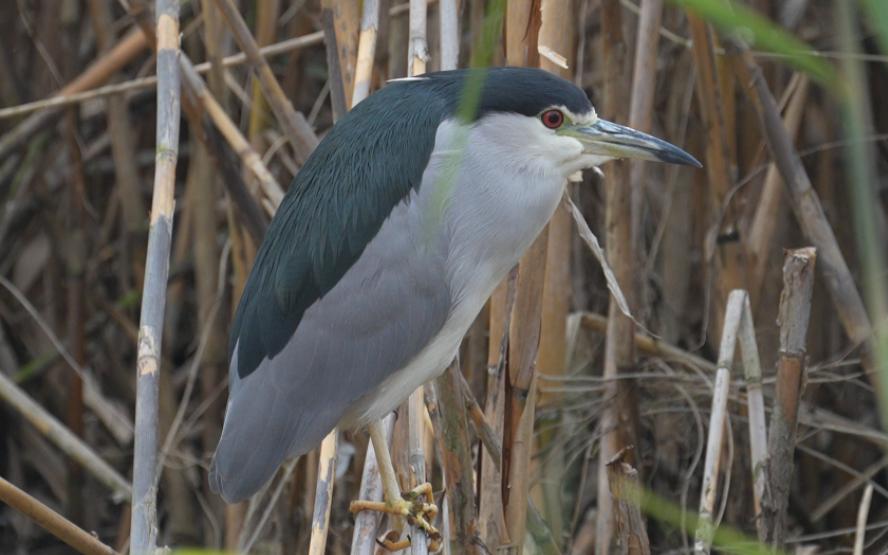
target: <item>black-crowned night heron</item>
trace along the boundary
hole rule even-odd
[[[460,342],[487,299],[554,214],[569,176],[614,158],[630,158],[700,166],[689,154],[662,140],[598,118],[584,91],[567,81],[537,69],[501,68],[441,72],[392,82],[345,115],[324,138],[294,180],[267,231],[241,299],[231,333],[229,397],[223,430],[211,471],[211,486],[230,502],[246,499],[262,487],[286,458],[307,453],[331,430],[368,427],[382,465],[386,504],[396,512],[409,510],[395,483],[379,421],[421,385],[442,372],[454,359]],[[481,80],[473,103],[469,75]],[[463,116],[465,106],[476,106],[470,119]]]

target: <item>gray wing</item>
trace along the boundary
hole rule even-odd
[[[211,470],[211,485],[229,502],[245,499],[262,487],[285,458],[309,452],[334,427],[351,404],[409,362],[443,326],[449,312],[450,300],[442,249],[427,244],[427,236],[415,225],[416,205],[408,200],[398,205],[354,265],[328,293],[308,308],[290,340],[278,354],[263,359],[256,370],[241,379],[237,370],[237,345],[231,359],[229,400],[222,434]]]

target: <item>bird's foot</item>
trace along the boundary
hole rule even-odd
[[[404,518],[408,524],[415,526],[423,531],[429,539],[429,551],[434,553],[440,549],[442,540],[440,532],[432,524],[439,510],[434,503],[431,484],[424,483],[409,491],[402,493],[401,498],[382,502],[377,502],[360,500],[352,501],[349,508],[350,512],[355,513],[362,511],[374,511],[381,512]],[[390,551],[395,551],[403,549],[410,545],[410,538],[398,540],[399,534],[388,533],[378,543]]]

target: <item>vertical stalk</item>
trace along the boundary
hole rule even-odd
[[[631,382],[616,379],[621,372],[631,370],[634,365],[634,325],[621,312],[612,297],[609,304],[607,334],[603,377],[606,383],[605,396],[610,401],[602,414],[600,422],[601,438],[598,461],[598,502],[596,552],[609,553],[614,536],[613,500],[609,490],[607,464],[616,454],[629,445],[637,445],[636,432],[637,411]],[[606,181],[606,239],[607,257],[631,307],[634,303],[634,251],[632,241],[631,191],[625,162],[617,161],[610,164]],[[626,122],[628,115],[625,100],[628,93],[627,49],[622,30],[622,9],[619,0],[605,0],[602,5],[602,56],[604,60],[604,96],[603,116],[613,121]]]
[[[156,545],[157,525],[155,480],[157,472],[158,390],[163,325],[174,207],[175,172],[178,155],[180,100],[178,57],[179,53],[179,4],[174,0],[156,0],[157,56],[157,138],[155,175],[139,333],[137,368],[137,387],[130,552],[136,555],[152,553]]]
[[[787,252],[783,268],[783,290],[781,295],[778,322],[780,326],[780,346],[778,363],[775,402],[768,441],[768,486],[765,490],[763,521],[764,535],[762,539],[777,548],[781,548],[785,538],[786,528],[786,514],[794,468],[794,456],[799,403],[805,374],[806,340],[810,313],[816,256],[816,251],[811,247]]]

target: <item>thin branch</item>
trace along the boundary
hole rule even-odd
[[[0,478],[0,500],[27,516],[43,528],[78,552],[84,555],[116,555],[116,551],[70,521],[57,513],[49,507],[1,477]]]
[[[338,450],[338,430],[334,429],[323,439],[320,448],[317,485],[314,504],[314,510],[311,522],[311,537],[308,555],[324,555],[327,539],[329,534],[330,516],[333,500],[333,488],[335,480],[337,454]]]
[[[112,490],[116,496],[129,500],[133,494],[129,482],[100,457],[85,443],[22,390],[0,370],[0,398],[19,413],[41,433],[67,455],[80,464],[100,482]]]
[[[216,4],[225,17],[237,43],[248,57],[258,78],[264,94],[290,142],[299,162],[303,164],[318,143],[318,139],[302,114],[295,110],[274,75],[268,63],[261,54],[260,50],[247,25],[238,11],[232,0],[216,0]]]

